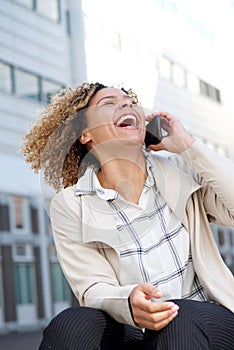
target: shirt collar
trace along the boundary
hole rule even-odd
[[[108,200],[118,199],[121,197],[115,190],[111,189],[107,189],[102,187],[96,175],[97,169],[93,165],[88,167],[87,168],[84,174],[78,181],[75,187],[75,192],[77,196],[84,195],[88,195],[97,194],[101,199]],[[144,154],[146,159],[147,173],[147,179],[144,188],[147,189],[153,186],[155,182],[154,179],[152,171],[152,163],[151,163],[149,155],[148,156],[147,151],[143,151]]]
[[[94,166],[88,166],[84,174],[78,181],[75,188],[75,192],[77,196],[81,195],[85,195],[96,194],[101,198],[105,200],[110,200],[115,199],[119,197],[118,193],[115,191],[111,189],[107,189],[102,187],[97,177],[96,172],[97,171]]]

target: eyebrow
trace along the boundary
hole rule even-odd
[[[101,98],[101,99],[97,101],[96,105],[98,105],[102,100],[107,99],[112,99],[110,98],[115,99],[119,98],[117,97],[119,96],[109,95],[111,96],[106,96]],[[132,98],[128,95],[123,95],[123,98],[126,99],[130,99]]]

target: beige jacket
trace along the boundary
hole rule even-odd
[[[229,227],[234,227],[234,164],[229,160],[224,158],[210,150],[197,139],[191,147],[180,155],[172,154],[166,156],[154,151],[151,156],[151,161],[154,165],[154,175],[160,192],[177,217],[184,225],[191,237],[191,249],[195,271],[208,294],[213,300],[225,306],[234,312],[234,280],[233,276],[220,257],[210,226],[210,222]],[[128,297],[135,284],[120,286],[119,281],[119,257],[115,247],[118,243],[118,234],[110,208],[107,203],[96,195],[75,196],[75,186],[63,190],[54,197],[51,204],[51,216],[52,228],[59,261],[66,277],[74,293],[79,300],[80,304],[104,310],[119,322],[134,325],[128,305]]]

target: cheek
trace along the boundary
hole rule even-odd
[[[113,133],[113,125],[112,120],[109,119],[111,118],[106,117],[104,113],[101,114],[97,113],[96,114],[88,117],[87,120],[87,127],[92,135],[94,137],[100,135],[104,136],[105,138],[105,134]]]
[[[115,134],[115,132],[113,129],[113,125],[109,124],[105,124],[101,125],[99,124],[98,126],[94,126],[90,129],[90,133],[91,133],[93,139],[99,140],[101,139],[103,140],[113,138]]]
[[[87,128],[91,130],[100,128],[108,124],[108,119],[103,112],[102,114],[97,112],[96,113],[88,114],[87,117]]]

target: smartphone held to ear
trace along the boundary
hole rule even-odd
[[[152,144],[155,145],[161,142],[162,140],[162,132],[160,120],[160,116],[155,116],[146,126],[145,145],[147,147]]]

